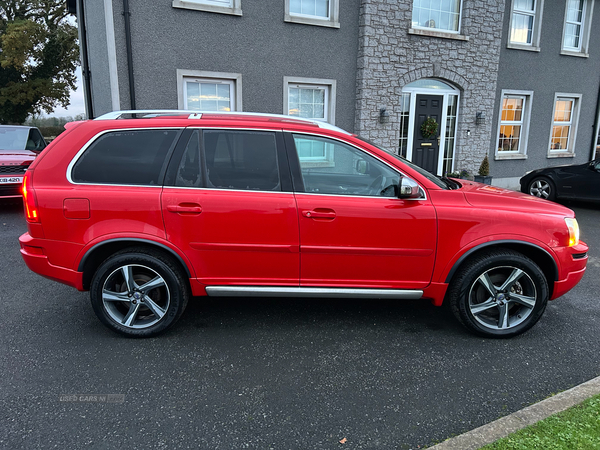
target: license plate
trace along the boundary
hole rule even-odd
[[[22,183],[23,177],[21,176],[16,176],[14,177],[0,177],[0,184],[13,184]]]

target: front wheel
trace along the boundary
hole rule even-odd
[[[161,253],[141,248],[126,250],[116,254],[102,263],[93,277],[90,290],[90,296],[93,309],[100,321],[109,328],[121,334],[132,337],[151,337],[163,332],[177,321],[183,312],[190,296],[188,285],[179,268],[172,260]]]
[[[545,199],[552,201],[556,201],[556,189],[554,183],[550,179],[543,177],[536,177],[529,183],[528,190],[529,194],[540,198]]]
[[[546,307],[549,295],[547,280],[541,270],[532,260],[517,252],[509,250],[495,250],[475,257],[462,268],[453,281],[448,292],[448,300],[453,313],[462,324],[471,331],[482,336],[498,338],[513,337],[530,329],[541,317]]]

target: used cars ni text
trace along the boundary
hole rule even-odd
[[[586,267],[588,246],[579,240],[579,228],[572,209],[521,193],[467,181],[438,178],[400,157],[327,123],[290,117],[242,113],[208,113],[173,111],[113,112],[94,120],[71,124],[26,171],[23,190],[28,232],[20,237],[21,254],[31,271],[90,293],[92,307],[104,325],[127,336],[155,336],[175,323],[192,297],[213,296],[341,297],[346,298],[428,299],[437,306],[447,301],[459,321],[472,332],[489,337],[510,337],[526,331],[540,319],[549,300],[562,296],[580,282]]]

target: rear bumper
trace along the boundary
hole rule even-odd
[[[48,257],[44,254],[42,248],[31,245],[33,240],[29,234],[26,233],[19,238],[21,247],[20,251],[24,261],[29,269],[38,274],[46,278],[68,285],[77,289],[83,292],[82,273],[74,270],[59,266],[54,265],[49,262]]]

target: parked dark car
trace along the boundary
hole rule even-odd
[[[559,166],[535,170],[528,173],[520,179],[521,191],[541,198],[554,201],[558,199],[568,200],[569,199],[600,202],[600,156],[594,160],[584,164]]]
[[[34,127],[6,125],[0,125],[0,198],[7,198],[20,197],[21,193],[21,185],[24,173],[39,153],[46,147],[46,143],[39,130]]]

